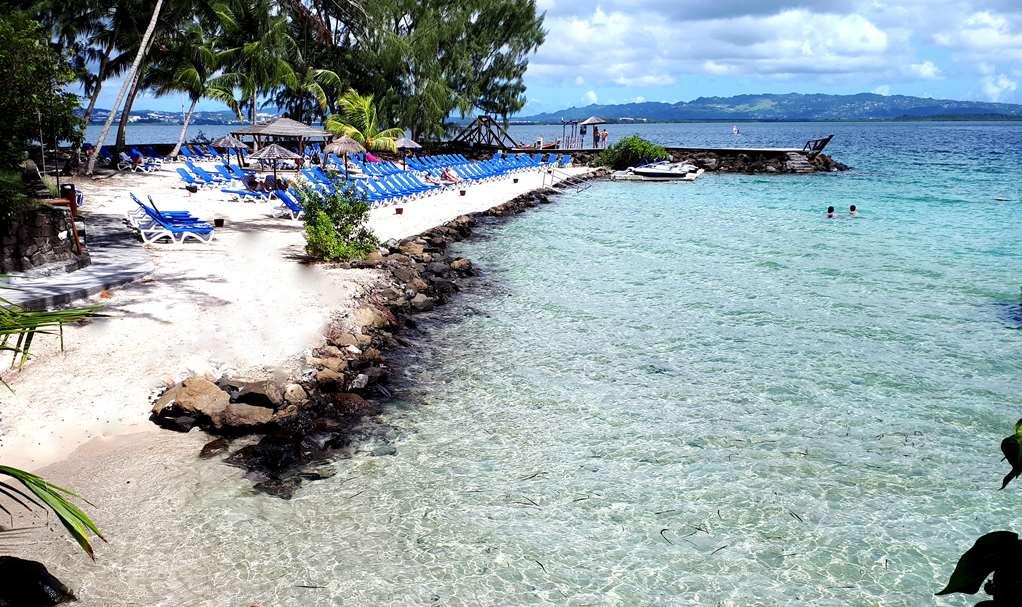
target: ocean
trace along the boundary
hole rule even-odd
[[[146,529],[145,553],[113,545],[85,576],[89,587],[129,591],[140,604],[387,605],[972,605],[976,600],[932,597],[946,582],[958,557],[981,533],[1019,527],[1020,486],[997,491],[1006,471],[998,446],[1022,414],[1022,124],[961,123],[801,124],[744,124],[737,139],[725,124],[608,125],[612,138],[635,132],[670,145],[790,145],[833,132],[830,154],[854,168],[848,173],[808,175],[705,175],[693,183],[596,182],[508,222],[487,227],[450,252],[472,259],[481,272],[452,303],[423,317],[395,382],[398,398],[380,417],[396,455],[342,460],[333,479],[306,484],[292,502],[243,495],[248,483],[218,463],[194,464],[200,471],[171,478],[190,495],[188,517],[156,517]],[[535,137],[541,127],[517,127],[516,135]],[[838,207],[840,218],[825,219],[827,205]]]

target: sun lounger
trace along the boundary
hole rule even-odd
[[[304,208],[293,198],[289,192],[282,190],[275,190],[276,198],[281,201],[281,205],[277,208],[285,216],[289,216],[292,220],[296,220],[304,215]]]

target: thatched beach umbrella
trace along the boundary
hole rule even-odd
[[[277,174],[277,162],[280,160],[297,160],[303,157],[279,145],[274,143],[267,146],[249,155],[249,159],[262,160],[268,160],[272,161],[274,181],[276,182]]]
[[[407,150],[412,149],[422,149],[421,145],[409,138],[402,137],[395,141],[395,148],[403,151],[403,164],[402,168],[406,168],[406,164]]]
[[[349,153],[354,154],[365,153],[366,149],[359,143],[347,135],[343,135],[336,138],[330,143],[323,148],[325,153],[341,154],[343,157],[345,176],[346,180],[348,177],[346,158]]]
[[[242,163],[240,153],[242,149],[247,150],[249,149],[248,144],[233,136],[233,134],[228,134],[210,143],[215,148],[223,148],[227,150],[228,161],[229,159],[229,154],[232,149],[236,151],[239,167]]]

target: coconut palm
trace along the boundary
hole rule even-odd
[[[304,122],[312,122],[316,114],[323,116],[327,114],[329,107],[329,98],[328,91],[338,91],[341,87],[341,80],[334,71],[315,68],[311,66],[295,65],[295,87],[285,85],[279,88],[270,101],[275,107],[286,109],[292,119]]]
[[[338,101],[341,113],[332,115],[327,119],[324,125],[326,130],[336,135],[347,135],[364,146],[367,150],[396,152],[395,141],[404,135],[403,129],[397,128],[379,129],[377,112],[372,95],[362,95],[350,88]]]
[[[151,68],[147,78],[147,85],[159,96],[183,92],[188,95],[190,102],[178,140],[170,155],[176,157],[182,145],[197,104],[202,98],[209,98],[232,105],[234,101],[232,90],[219,85],[215,77],[221,62],[221,53],[217,46],[218,40],[209,34],[207,28],[193,23],[180,32],[174,34],[161,58]]]
[[[88,163],[86,173],[91,175],[94,171],[96,161],[100,150],[108,135],[117,111],[129,89],[135,85],[142,60],[148,50],[163,4],[163,0],[156,0],[147,28],[141,39],[134,60],[120,89],[117,97],[111,109]]]
[[[288,32],[289,22],[283,17],[276,14],[267,0],[239,0],[233,11],[225,35],[226,49],[221,56],[227,71],[217,79],[216,86],[240,90],[241,98],[236,104],[248,106],[249,120],[255,124],[259,97],[270,93],[281,86],[297,88],[298,80],[289,60],[297,55],[296,44]]]

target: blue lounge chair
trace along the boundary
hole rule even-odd
[[[284,215],[288,216],[293,220],[299,219],[304,213],[303,207],[293,198],[289,192],[282,190],[276,190],[276,196],[282,203],[278,208]]]

